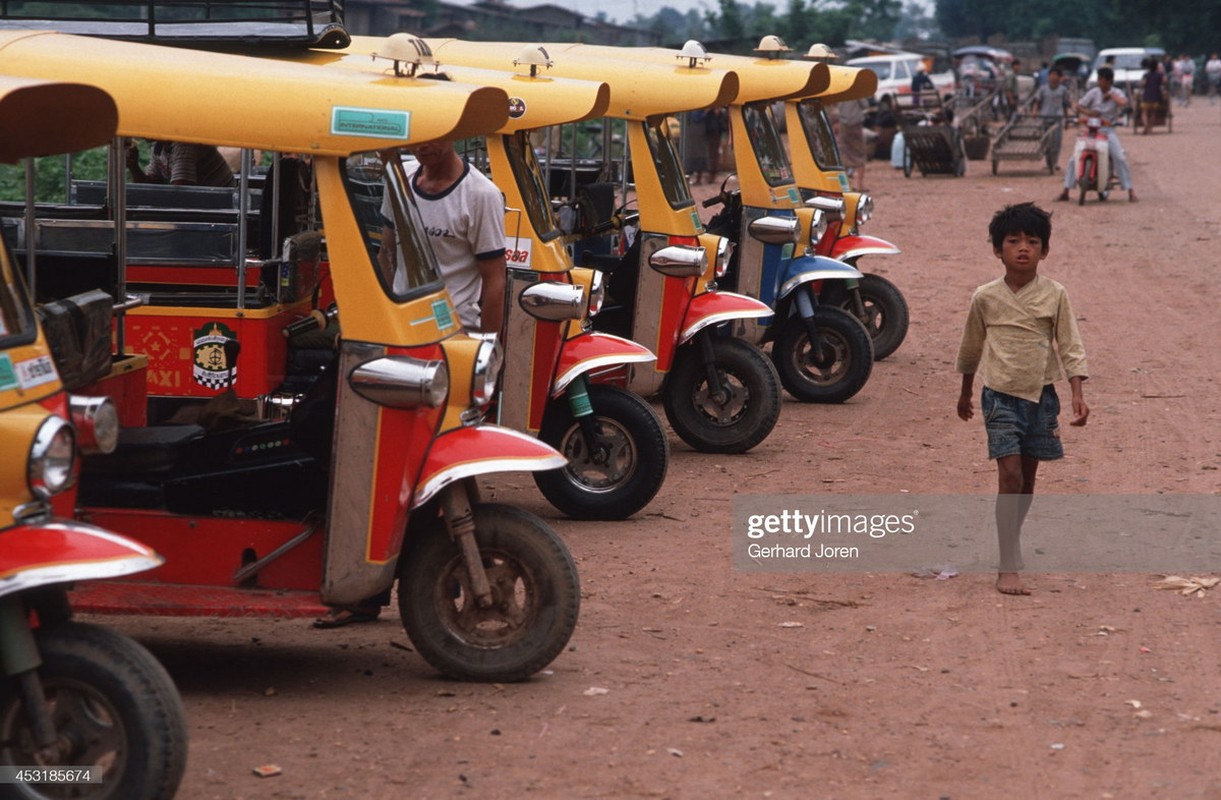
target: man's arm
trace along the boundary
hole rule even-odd
[[[506,297],[506,280],[507,262],[503,251],[500,256],[477,260],[477,264],[481,278],[480,311],[480,328],[483,333],[501,333]]]

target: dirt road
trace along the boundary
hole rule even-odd
[[[877,198],[877,215],[866,231],[901,245],[904,254],[866,263],[901,286],[912,308],[910,337],[854,400],[836,408],[786,401],[779,427],[760,447],[744,457],[701,456],[675,439],[668,483],[646,511],[626,523],[588,524],[559,519],[524,476],[492,479],[490,493],[543,515],[564,536],[579,564],[583,591],[582,617],[571,645],[545,673],[521,685],[466,685],[439,680],[411,649],[393,614],[374,624],[321,633],[302,621],[117,620],[163,659],[180,687],[189,716],[192,751],[180,798],[596,797],[1045,798],[1221,798],[1216,756],[1221,746],[1221,590],[1199,599],[1152,588],[1152,574],[1035,574],[1032,598],[1001,597],[985,572],[932,581],[905,574],[765,575],[731,569],[730,505],[733,492],[992,492],[995,480],[979,422],[961,423],[953,412],[958,383],[952,362],[971,289],[1001,273],[985,237],[989,214],[1004,203],[1033,199],[1052,207],[1060,178],[1006,164],[992,177],[989,162],[971,162],[966,178],[904,176],[872,161],[866,186]],[[1089,427],[1065,429],[1067,459],[1043,469],[1041,492],[1215,494],[1221,486],[1221,324],[1217,249],[1221,246],[1221,108],[1202,102],[1176,112],[1174,134],[1124,135],[1141,201],[1054,205],[1054,234],[1044,272],[1070,288],[1091,362]],[[268,763],[282,767],[279,777],[258,778],[251,768]]]

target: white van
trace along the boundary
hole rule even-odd
[[[1146,58],[1153,57],[1161,60],[1166,53],[1162,48],[1152,47],[1122,47],[1102,49],[1095,58],[1088,79],[1087,86],[1091,88],[1097,84],[1097,72],[1100,67],[1106,65],[1108,57],[1113,57],[1115,62],[1111,65],[1115,74],[1114,83],[1131,98],[1146,70],[1141,64]]]
[[[916,71],[927,63],[926,57],[916,53],[899,53],[850,59],[846,66],[871,69],[878,76],[878,84],[874,99],[885,107],[894,108],[911,103],[897,100],[901,96],[910,101],[912,79]],[[929,76],[938,92],[944,96],[952,95],[956,88],[956,79],[951,71],[940,73],[931,73]]]

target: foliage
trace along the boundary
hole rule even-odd
[[[1026,0],[1021,4],[996,3],[991,0],[936,0],[935,17],[945,35],[953,39],[973,37],[986,41],[991,36],[1002,34],[1009,40],[1037,39],[1052,34],[1068,37],[1090,37],[1100,47],[1159,45],[1171,52],[1185,51],[1196,55],[1215,50],[1217,31],[1221,30],[1221,3],[1200,3],[1195,0],[1133,0],[1121,3],[1110,0],[1083,0],[1067,4],[1059,0]]]
[[[35,200],[40,203],[58,203],[67,202],[65,184],[69,160],[64,156],[49,156],[36,159],[35,182]],[[107,148],[100,148],[73,155],[71,162],[72,179],[105,181],[107,176]],[[15,165],[0,164],[0,201],[25,202],[25,166],[23,162]]]

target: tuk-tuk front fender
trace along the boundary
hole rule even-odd
[[[558,397],[577,376],[604,366],[655,361],[656,355],[647,348],[633,341],[606,333],[586,332],[563,342],[551,393],[553,397]]]
[[[835,242],[830,255],[835,259],[842,261],[846,261],[868,255],[891,255],[900,253],[901,249],[889,242],[876,237],[856,235],[849,235],[838,238]]]
[[[418,508],[452,482],[465,478],[494,472],[537,471],[555,469],[566,465],[568,461],[549,445],[524,433],[491,424],[481,424],[447,431],[435,439],[425,460],[411,508]]]
[[[131,539],[89,524],[51,518],[0,531],[0,597],[38,587],[123,576],[152,569],[161,565],[165,560],[150,548]]]
[[[737,293],[717,290],[704,293],[693,297],[684,318],[679,344],[687,342],[699,331],[706,327],[737,319],[772,317],[773,311],[771,307],[757,299]]]
[[[781,278],[781,285],[776,299],[783,299],[800,285],[817,280],[860,280],[864,275],[854,267],[832,258],[815,255],[804,255],[790,259],[785,263]]]

